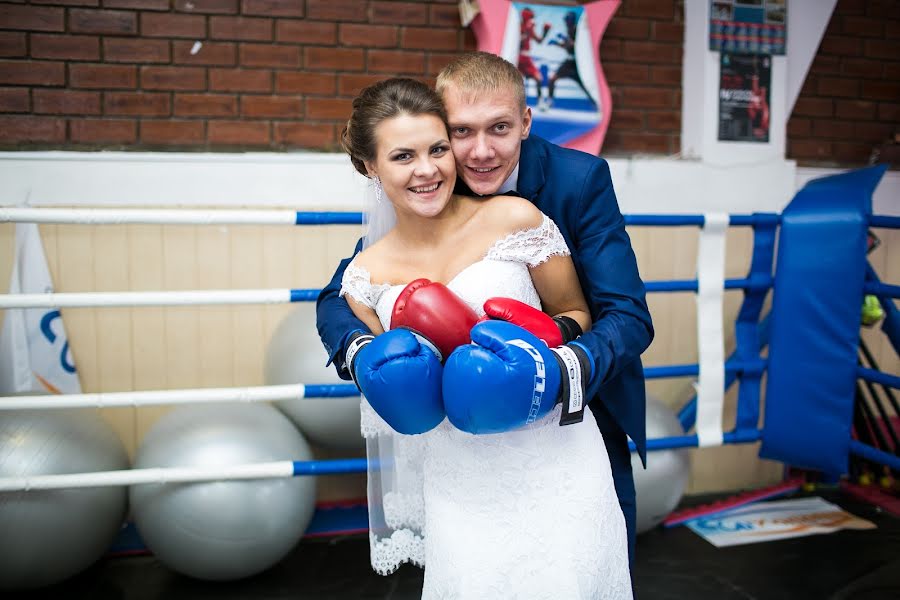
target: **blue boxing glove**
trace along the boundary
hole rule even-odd
[[[445,413],[441,396],[442,368],[440,361],[433,351],[420,343],[410,331],[403,329],[395,329],[384,333],[376,337],[358,332],[352,334],[346,353],[346,362],[355,383],[375,411],[396,431],[402,434],[418,434],[431,430],[443,420]]]
[[[451,355],[444,365],[443,390],[444,404],[448,418],[458,429],[474,434],[497,433],[514,430],[529,424],[549,413],[557,403],[563,402],[561,425],[582,421],[585,403],[586,382],[590,373],[589,358],[582,346],[562,346],[551,349],[539,338],[523,328],[508,322],[496,320],[480,322],[471,329],[471,344],[459,347]]]

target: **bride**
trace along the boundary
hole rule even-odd
[[[444,416],[440,393],[428,409],[436,415],[429,431],[416,435],[398,434],[399,422],[418,409],[415,384],[399,391],[388,411],[381,402],[362,400],[362,430],[368,444],[371,559],[376,572],[389,575],[405,561],[425,567],[423,598],[617,598],[632,598],[625,524],[616,496],[606,448],[591,411],[585,411],[583,422],[560,427],[560,405],[517,431],[476,435],[459,430]],[[483,199],[455,195],[456,169],[450,146],[446,116],[439,96],[425,84],[409,79],[389,79],[364,89],[356,99],[342,141],[357,171],[372,179],[374,195],[364,247],[345,270],[341,292],[357,316],[378,336],[389,330],[395,303],[409,282],[422,278],[443,284],[479,317],[488,298],[509,297],[555,316],[569,317],[585,331],[592,323],[566,243],[553,221],[524,199],[505,196]],[[432,356],[433,368],[439,374],[440,362]]]

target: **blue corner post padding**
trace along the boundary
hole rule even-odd
[[[847,471],[855,385],[861,309],[866,271],[867,219],[871,212],[871,197],[886,168],[880,165],[809,181],[797,194],[783,213],[778,246],[771,324],[765,416],[760,456],[778,460],[795,466],[820,470],[831,475],[839,475]]]

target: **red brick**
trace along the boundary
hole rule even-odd
[[[137,13],[128,11],[108,10],[76,9],[70,9],[68,21],[69,31],[75,33],[89,33],[113,35],[134,35],[138,33],[137,22]]]
[[[819,53],[836,55],[844,57],[857,56],[861,55],[863,46],[861,39],[849,37],[825,35],[821,43],[819,49]]]
[[[801,96],[795,103],[793,114],[800,116],[817,117],[828,117],[832,116],[834,108],[834,101],[830,99],[820,98],[805,98]]]
[[[73,119],[69,121],[70,137],[71,142],[90,143],[110,143],[133,144],[136,140],[136,122],[132,120],[116,119]]]
[[[819,77],[813,74],[809,74],[803,83],[800,92],[800,97],[810,97],[817,96]]]
[[[103,0],[103,6],[106,8],[112,8],[135,9],[150,11],[166,11],[170,9],[170,0]]]
[[[82,36],[47,34],[31,34],[31,54],[33,58],[52,58],[68,60],[100,60],[99,37],[93,36]]]
[[[34,113],[48,114],[98,115],[101,113],[100,92],[91,92],[56,89],[33,89],[33,95]]]
[[[149,63],[167,63],[170,59],[169,42],[165,40],[117,38],[104,38],[104,58],[106,62]]]
[[[624,39],[629,39],[648,40],[650,33],[650,22],[645,19],[641,19],[622,17],[618,18],[614,17],[610,22],[604,34],[604,37]]]
[[[335,98],[306,98],[306,118],[313,120],[320,120],[335,119],[343,121],[349,118],[352,110],[352,101],[349,99]]]
[[[0,88],[0,112],[6,113],[25,112],[30,112],[29,91],[27,88],[15,87],[17,88]],[[43,90],[35,90],[38,91],[45,91]]]
[[[307,18],[313,20],[349,22],[364,22],[368,19],[367,12],[358,0],[307,0]]]
[[[655,84],[662,84],[680,87],[682,82],[682,70],[681,66],[656,65],[650,65],[650,81]]]
[[[240,66],[263,67],[296,68],[301,65],[300,47],[291,46],[282,46],[266,44],[252,44],[242,43],[239,48]]]
[[[440,50],[450,51],[458,49],[458,35],[456,30],[439,29],[416,27],[404,27],[401,32],[401,47],[415,49]]]
[[[881,78],[884,70],[883,63],[879,61],[863,59],[848,58],[842,61],[842,71],[844,75],[854,76],[861,78]]]
[[[338,77],[338,96],[355,96],[365,87],[372,85],[384,79],[384,76],[380,75],[356,74],[340,74]]]
[[[835,117],[844,119],[865,120],[869,120],[874,118],[876,113],[876,105],[874,102],[858,100],[839,100],[835,100]]]
[[[601,39],[599,53],[601,61],[608,60],[621,60],[623,56],[623,41],[617,39],[605,37]]]
[[[884,102],[878,104],[878,118],[882,120],[895,122],[900,121],[900,104],[896,103],[882,103]]]
[[[5,143],[60,143],[65,141],[66,133],[66,124],[64,119],[49,117],[37,117],[24,115],[20,116],[0,116],[0,142]]]
[[[335,143],[334,125],[328,124],[317,124],[293,122],[280,122],[274,124],[274,141],[279,144],[291,147],[310,148],[319,149],[332,147]]]
[[[867,38],[882,37],[884,29],[883,21],[880,19],[856,16],[842,16],[840,19],[842,33],[849,35]]]
[[[607,133],[603,148],[604,152],[649,153],[666,154],[670,153],[673,143],[670,135],[645,132],[637,136],[632,132],[624,132],[612,131]]]
[[[429,52],[426,61],[426,73],[430,76],[435,76],[446,66],[453,60],[460,55],[457,53]]]
[[[835,141],[833,144],[833,158],[839,161],[860,164],[864,164],[868,162],[872,151],[872,144],[867,143],[844,141]]]
[[[71,6],[88,6],[95,7],[99,6],[99,0],[30,0],[30,4],[47,4]],[[23,1],[21,0],[11,0],[14,1]]]
[[[822,75],[836,75],[841,73],[841,57],[826,55],[820,53],[815,58],[808,72]]]
[[[652,27],[651,39],[658,41],[675,43],[681,45],[684,40],[684,28],[682,23],[675,22],[654,21]]]
[[[17,32],[0,32],[0,57],[24,57],[27,51],[26,42],[26,34]]]
[[[888,101],[896,101],[900,96],[900,82],[896,81],[868,81],[862,81],[862,86],[860,98]]]
[[[886,122],[881,122],[871,121],[869,122],[859,122],[853,123],[853,139],[860,141],[867,141],[873,144],[881,143],[892,138],[895,131],[895,124]]]
[[[298,97],[282,96],[244,96],[241,100],[241,116],[252,118],[271,118],[296,119],[303,116],[303,107],[302,102]],[[327,100],[335,103],[334,99]]]
[[[424,73],[424,57],[422,53],[415,52],[388,50],[368,50],[368,71],[395,74],[420,74]]]
[[[235,66],[237,61],[237,52],[235,43],[225,42],[203,42],[194,55],[192,51],[196,42],[186,41],[172,41],[173,64],[221,66]]]
[[[135,88],[137,84],[137,72],[134,66],[94,64],[69,64],[69,86],[74,88],[111,89],[122,89]]]
[[[900,79],[900,62],[884,62],[884,78],[891,80],[896,80]]]
[[[635,62],[657,64],[680,64],[682,59],[683,52],[681,47],[676,45],[653,42],[648,42],[628,40],[623,41],[622,60],[629,62]]]
[[[364,55],[363,50],[358,49],[336,48],[309,47],[305,49],[306,57],[305,65],[307,69],[316,70],[362,70],[364,65]]]
[[[281,93],[324,95],[334,95],[336,90],[336,77],[334,73],[325,73],[285,71],[276,72],[275,91]]]
[[[104,95],[104,113],[108,115],[128,116],[168,116],[171,112],[169,94],[165,93],[121,92],[109,92]]]
[[[681,115],[677,112],[649,112],[646,114],[647,124],[647,128],[653,130],[660,130],[674,132],[680,131],[681,125]]]
[[[650,0],[628,0],[622,3],[619,12],[624,16],[655,18],[672,20],[675,14],[675,7],[676,3],[670,1]]]
[[[337,23],[316,22],[304,20],[287,20],[281,19],[276,21],[276,41],[281,42],[290,42],[306,44],[318,44],[322,45],[335,44],[337,40]]]
[[[861,15],[865,14],[865,9],[866,3],[870,0],[841,0],[835,8],[834,13],[836,15],[857,14]]]
[[[615,62],[607,62],[603,64],[603,71],[610,85],[633,84],[649,83],[649,67],[646,65]]]
[[[224,39],[254,41],[268,41],[273,39],[273,23],[271,19],[251,17],[225,17],[215,16],[210,18],[210,37],[214,39]]]
[[[304,3],[299,0],[242,0],[241,5],[241,13],[245,15],[256,15],[278,17],[304,17]]]
[[[852,98],[858,96],[859,92],[859,83],[853,79],[826,77],[821,77],[816,88],[819,96],[844,97]]]
[[[460,16],[458,7],[455,3],[448,5],[434,5],[429,7],[429,24],[439,26],[461,28]]]
[[[246,146],[251,145],[255,146],[268,145],[270,141],[270,124],[266,122],[222,121],[210,121],[208,139],[211,144]]]
[[[369,48],[375,48],[396,47],[398,40],[398,28],[393,26],[384,26],[361,24],[354,24],[344,23],[340,25],[339,34],[339,38],[341,45],[348,46],[361,46]]]
[[[832,154],[832,142],[820,140],[789,140],[789,149],[788,154],[791,158],[810,159],[822,160],[831,158]]]
[[[158,121],[142,120],[140,124],[140,139],[142,143],[157,145],[190,145],[204,142],[204,123],[200,121],[172,120],[162,120]]]
[[[196,67],[141,66],[141,87],[145,89],[178,90],[204,90],[206,86],[206,76],[205,69]]]
[[[28,61],[0,60],[0,84],[10,84],[47,86],[61,85],[65,84],[65,68],[63,62]]]
[[[787,135],[792,138],[803,137],[809,137],[811,133],[811,126],[812,122],[810,119],[798,118],[792,118],[788,121],[787,128]]]
[[[166,13],[161,14],[143,13],[141,17],[141,35],[149,37],[205,39],[206,35],[206,17],[195,15],[186,15]]]
[[[30,31],[39,31],[62,32],[65,28],[65,9],[52,7],[23,6],[8,4],[0,4],[0,22],[4,29],[10,29]]]
[[[853,124],[848,121],[838,121],[831,119],[819,119],[812,122],[812,137],[831,139],[841,139],[848,138],[853,136]]]
[[[875,17],[882,19],[897,18],[898,5],[896,0],[869,0],[866,4],[866,16]]]
[[[610,121],[610,129],[616,129],[639,130],[644,128],[644,111],[623,109],[616,109],[611,112]]]
[[[622,90],[624,103],[630,107],[659,108],[678,108],[675,103],[671,90],[661,88],[639,87],[627,87]]]
[[[212,14],[237,14],[239,10],[239,4],[238,0],[175,0],[175,10],[182,12]]]
[[[462,41],[462,49],[465,51],[473,51],[477,50],[477,42],[475,38],[474,34],[470,28],[467,28],[461,31]]]
[[[272,71],[264,70],[222,69],[210,69],[209,74],[210,90],[215,91],[246,92],[272,92]]]
[[[233,95],[217,94],[175,94],[174,113],[178,116],[198,116],[213,117],[236,116],[238,112],[237,97]]]
[[[886,59],[896,61],[900,55],[900,42],[893,40],[883,40],[867,39],[865,42],[865,56],[871,58]]]
[[[423,25],[427,24],[428,16],[427,11],[428,7],[424,3],[404,2],[394,2],[375,1],[371,3],[371,22],[376,23],[384,23],[398,25]]]

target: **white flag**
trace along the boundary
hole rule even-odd
[[[80,393],[81,389],[59,309],[34,308],[30,309],[7,309],[0,335],[0,393],[11,393],[31,391],[57,394]],[[37,224],[16,224],[16,251],[9,294],[54,292]]]

